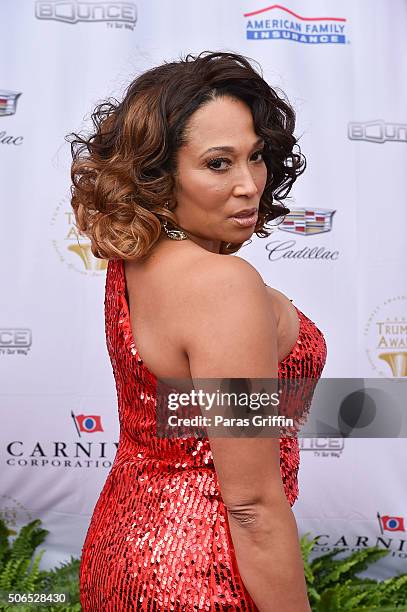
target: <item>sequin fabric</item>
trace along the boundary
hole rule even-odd
[[[255,612],[257,608],[241,580],[228,525],[227,513],[221,495],[208,438],[165,439],[156,437],[154,393],[156,378],[144,364],[134,344],[125,287],[124,265],[122,260],[110,260],[107,268],[105,303],[106,340],[117,387],[120,434],[117,454],[95,507],[82,550],[80,570],[80,597],[83,612],[117,612],[134,611],[165,612],[226,611]],[[326,360],[326,345],[323,335],[313,322],[297,309],[300,322],[299,338],[292,351],[279,365],[279,377],[320,376]],[[287,499],[292,507],[298,495],[299,446],[297,438],[282,438],[280,442],[280,469]]]

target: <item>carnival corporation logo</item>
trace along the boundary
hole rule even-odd
[[[352,140],[356,140],[382,144],[386,142],[407,142],[407,124],[392,123],[381,120],[374,120],[376,121],[358,122],[352,122],[348,124],[348,138]]]
[[[77,434],[81,438],[81,432],[89,433],[102,432],[104,431],[101,421],[101,415],[83,415],[85,414],[75,415],[71,410],[71,416],[73,420]]]
[[[277,4],[243,14],[246,19],[246,39],[251,40],[276,40],[280,39],[309,44],[343,44],[347,42],[346,35],[346,18],[338,17],[313,17],[300,15],[285,6]]]
[[[71,269],[84,275],[91,276],[99,276],[103,274],[107,267],[107,260],[100,259],[93,256],[91,249],[91,242],[85,237],[80,235],[77,230],[73,211],[70,205],[70,197],[65,197],[59,203],[54,212],[51,220],[54,236],[52,243],[59,257],[60,261],[65,263]]]
[[[75,414],[72,410],[70,416],[76,433],[80,440],[38,440],[29,443],[23,440],[13,440],[7,444],[6,450],[7,454],[6,464],[12,467],[29,467],[50,468],[54,467],[69,468],[111,468],[118,448],[118,442],[100,440],[100,436],[96,436],[96,440],[88,440],[88,435],[104,431],[100,415],[90,414]]]
[[[57,0],[51,1],[37,0],[35,7],[35,18],[43,20],[51,20],[58,21],[70,24],[76,24],[79,22],[107,22],[107,25],[116,29],[124,28],[133,30],[137,21],[137,10],[136,5],[132,2],[93,1],[67,0]]]
[[[366,354],[371,367],[379,376],[402,378],[407,377],[407,296],[401,295],[386,299],[381,305],[377,306],[369,316],[364,332],[366,340]]]
[[[384,534],[384,531],[394,532],[399,531],[405,532],[404,521],[404,517],[397,516],[383,515],[382,516],[377,512],[377,516],[381,533]]]
[[[283,222],[277,225],[278,229],[284,232],[288,232],[295,235],[307,238],[315,236],[322,233],[326,233],[332,231],[332,221],[335,210],[320,208],[309,208],[290,207],[290,213],[284,218]],[[338,259],[339,255],[339,251],[330,249],[320,245],[315,245],[315,240],[312,245],[304,244],[300,244],[300,248],[297,248],[297,241],[295,239],[282,241],[276,240],[267,243],[265,247],[268,252],[268,259],[271,261],[282,259],[307,259],[328,260],[332,261]]]
[[[342,534],[339,538],[336,536],[334,541],[332,535],[326,533],[314,536],[315,542],[313,552],[329,552],[336,548],[338,552],[350,551],[355,552],[373,546],[390,551],[389,557],[395,557],[401,559],[407,559],[407,539],[403,538],[405,532],[404,521],[404,517],[391,515],[381,515],[377,512],[377,517],[379,528],[373,538],[371,533]]]

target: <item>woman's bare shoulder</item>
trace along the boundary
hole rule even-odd
[[[164,243],[157,250],[155,255],[145,267],[136,284],[140,287],[140,282],[144,277],[144,284],[152,288],[155,295],[162,301],[174,308],[179,308],[184,314],[187,310],[192,312],[194,307],[215,306],[227,298],[238,298],[240,303],[245,299],[254,300],[256,304],[267,298],[266,286],[259,272],[247,261],[237,255],[222,255],[212,252],[190,243],[181,245]]]
[[[265,286],[261,276],[254,266],[244,259],[235,255],[221,255],[209,252],[199,254],[196,263],[189,268],[189,273],[195,286],[201,284],[208,287],[208,283],[213,289],[216,284],[227,282],[228,286],[238,285],[242,286],[243,283],[255,284]]]
[[[184,300],[184,306],[189,306],[188,310],[193,318],[198,317],[204,313],[208,316],[214,316],[224,310],[231,311],[236,309],[257,312],[268,301],[266,287],[260,274],[249,262],[237,256],[220,255],[212,253],[198,254],[197,259],[193,259],[186,265],[183,277],[181,294]]]

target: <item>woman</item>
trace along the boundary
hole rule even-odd
[[[116,381],[120,424],[120,439],[117,455],[95,508],[82,551],[80,578],[81,600],[84,612],[135,610],[164,611],[221,610],[295,612],[309,611],[296,524],[291,508],[297,496],[298,443],[296,438],[157,437],[156,379],[240,378],[319,377],[325,363],[326,347],[321,331],[282,293],[266,286],[258,272],[242,258],[223,256],[234,253],[253,235],[269,236],[265,223],[290,211],[279,204],[305,166],[301,153],[294,153],[294,113],[244,57],[232,53],[206,52],[146,71],[130,85],[123,100],[100,104],[92,115],[95,130],[89,139],[73,134],[72,203],[79,230],[91,238],[93,255],[108,259],[105,306],[107,344]]]

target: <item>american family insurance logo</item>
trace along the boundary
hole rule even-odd
[[[303,16],[282,5],[277,4],[243,14],[246,19],[246,39],[251,40],[275,40],[280,39],[309,44],[344,44],[348,42],[346,36],[346,18],[340,17],[319,17]]]
[[[98,1],[55,0],[51,1],[37,0],[35,7],[35,16],[37,19],[58,21],[70,24],[76,24],[79,22],[107,22],[112,27],[134,29],[137,21],[137,6],[132,2]]]

